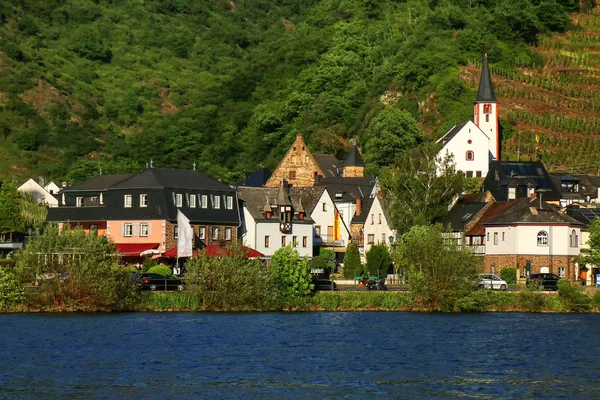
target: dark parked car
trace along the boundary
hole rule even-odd
[[[313,277],[312,280],[313,285],[314,283],[314,290],[320,290],[318,291],[327,290],[336,290],[337,286],[335,282],[333,282],[330,280],[322,278]]]
[[[183,281],[171,275],[164,275],[153,273],[144,273],[140,275],[139,279],[143,289],[154,291],[159,290],[183,290],[185,286],[184,285]]]
[[[541,273],[537,274],[531,274],[527,280],[526,285],[529,286],[537,284],[544,290],[558,290],[558,282],[561,278],[557,275],[549,273]]]

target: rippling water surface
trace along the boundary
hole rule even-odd
[[[492,314],[455,315],[396,313],[259,313],[253,314],[137,313],[133,314],[66,314],[0,315],[0,399],[187,399],[224,398],[264,399],[339,398],[357,399],[518,398],[560,398],[591,399],[600,398],[600,315]]]

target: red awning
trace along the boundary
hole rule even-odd
[[[168,258],[176,258],[177,256],[177,246],[176,246],[172,248],[163,253],[161,257]],[[193,253],[196,257],[198,253],[197,249],[194,249]]]
[[[154,249],[158,248],[159,243],[128,243],[126,244],[114,244],[121,255],[121,256],[128,257],[140,257],[141,253],[147,250]]]
[[[216,244],[212,244],[204,248],[203,251],[210,256],[228,256],[226,249]],[[246,246],[241,246],[242,251],[244,252],[247,258],[260,258],[265,255],[253,249]]]

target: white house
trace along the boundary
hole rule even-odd
[[[364,253],[365,255],[374,244],[389,244],[395,240],[396,236],[396,231],[391,228],[389,214],[386,209],[383,200],[380,196],[375,196],[367,213],[364,225]]]
[[[500,160],[498,110],[498,103],[494,93],[491,77],[486,55],[484,55],[479,87],[474,107],[474,121],[461,122],[453,127],[436,142],[443,146],[438,155],[443,159],[448,155],[451,156],[457,170],[461,171],[468,177],[485,177],[489,170],[489,163],[493,160]]]
[[[58,199],[50,193],[33,179],[29,179],[29,180],[22,184],[18,189],[20,192],[25,193],[32,195],[37,203],[47,205],[50,207],[58,207]]]
[[[51,182],[44,186],[44,188],[47,192],[56,197],[58,197],[58,194],[61,188],[52,181]]]
[[[238,231],[240,237],[245,245],[263,253],[266,257],[270,257],[280,248],[291,245],[298,251],[301,256],[312,257],[315,233],[314,228],[315,223],[308,210],[313,210],[318,201],[322,198],[324,188],[314,187],[289,188],[286,182],[281,182],[280,188],[258,187],[237,187],[238,197],[242,203],[241,212],[242,225]]]
[[[344,210],[339,208],[332,198],[329,192],[323,187],[314,187],[323,191],[312,209],[305,208],[314,222],[314,245],[324,247],[339,253],[344,253],[350,237],[350,232],[349,227],[344,220],[345,219]]]
[[[528,274],[548,272],[570,279],[577,279],[578,266],[575,258],[580,254],[582,224],[575,219],[562,213],[554,206],[542,201],[538,198],[522,198],[509,202],[507,207],[485,223],[485,265],[486,271],[498,274],[503,267],[516,267],[520,277],[525,278]]]

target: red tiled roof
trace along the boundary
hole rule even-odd
[[[481,217],[473,227],[469,231],[464,234],[467,236],[483,236],[485,233],[485,229],[484,224],[503,211],[509,206],[510,202],[504,202],[502,203],[493,203],[486,209]]]
[[[141,253],[145,251],[151,249],[155,249],[159,247],[159,243],[129,243],[125,244],[114,244],[121,255],[121,256],[130,257],[139,257]]]

